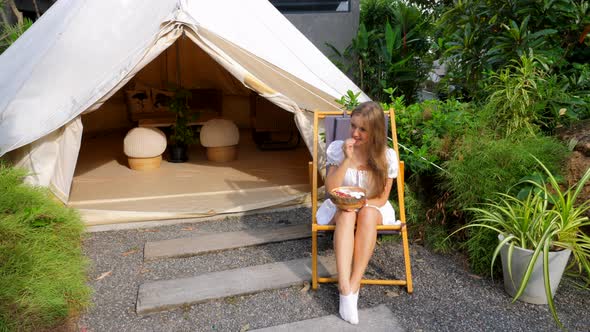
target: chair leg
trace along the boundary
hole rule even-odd
[[[318,252],[318,240],[317,235],[318,237],[318,233],[316,230],[312,230],[312,288],[313,290],[317,290],[318,286],[318,277],[317,264],[318,256],[317,258]]]
[[[409,248],[407,230],[407,226],[405,225],[404,225],[401,234],[402,232],[402,243],[403,247],[404,257],[406,276],[406,283],[407,291],[410,295],[413,291],[412,279]]]
[[[311,161],[309,162],[308,163],[308,176],[310,182],[310,186],[312,189],[313,191],[313,182],[312,178],[313,174],[313,162]]]

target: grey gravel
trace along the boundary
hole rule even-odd
[[[246,230],[254,232],[260,228],[309,223],[310,217],[309,207],[290,210],[166,226],[155,228],[88,233],[84,241],[84,251],[91,261],[89,284],[94,288],[93,305],[79,320],[78,327],[93,331],[245,331],[334,314],[338,312],[337,286],[323,283],[317,291],[308,290],[305,285],[210,301],[171,311],[142,316],[134,313],[139,284],[147,281],[187,277],[211,272],[301,258],[310,256],[311,241],[306,239],[213,253],[195,257],[143,262],[143,245],[149,241],[195,236],[201,233]],[[410,294],[400,287],[368,286],[361,288],[359,308],[370,308],[384,303],[393,313],[402,327],[409,331],[559,331],[546,306],[515,302],[504,292],[501,280],[490,280],[470,273],[462,256],[436,254],[417,244],[411,244],[411,252],[414,293]],[[559,317],[569,331],[590,331],[589,291],[580,290],[564,278],[555,297]],[[380,242],[372,259],[368,272],[369,276],[403,276],[403,258],[399,240]],[[320,254],[332,254],[331,241],[324,237],[320,242]]]

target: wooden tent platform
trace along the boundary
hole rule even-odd
[[[84,138],[73,182],[69,205],[80,209],[87,224],[98,224],[159,219],[170,219],[240,212],[293,202],[299,202],[307,197],[309,191],[308,170],[309,152],[303,144],[293,150],[271,151],[259,151],[253,142],[249,131],[242,131],[239,145],[237,160],[225,163],[215,163],[207,160],[205,147],[193,146],[189,153],[189,162],[180,164],[163,161],[159,169],[144,171],[134,171],[128,167],[122,144],[124,133],[117,132]]]

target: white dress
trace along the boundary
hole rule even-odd
[[[358,186],[366,189],[367,175],[367,171],[354,168],[348,168],[343,181],[342,186]],[[332,165],[339,166],[343,161],[345,156],[342,148],[344,141],[340,140],[336,140],[331,143],[326,150],[327,158],[327,166]],[[329,224],[337,211],[337,208],[330,199],[326,199],[318,209],[316,215],[317,224],[324,225]],[[395,218],[395,212],[390,202],[388,200],[384,205],[378,208],[382,215],[382,221],[383,225],[393,225],[401,223]],[[388,178],[396,178],[398,174],[398,158],[396,152],[389,147],[386,151],[386,157],[388,164]]]

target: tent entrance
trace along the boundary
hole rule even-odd
[[[308,170],[309,152],[303,143],[290,146],[290,150],[262,150],[254,141],[260,131],[273,135],[296,130],[293,114],[278,107],[248,89],[188,38],[178,38],[175,43],[140,70],[126,85],[116,92],[97,109],[82,116],[84,128],[82,143],[72,184],[68,205],[80,209],[86,224],[94,224],[199,217],[225,213],[233,213],[284,205],[301,203],[307,200],[309,189]],[[129,101],[129,91],[142,91],[153,97],[157,92],[170,91],[169,82],[187,89],[199,91],[216,91],[217,101],[198,105],[215,105],[214,113],[223,118],[232,120],[241,129],[237,160],[225,163],[207,161],[205,148],[197,144],[191,147],[188,163],[170,163],[166,161],[166,151],[160,169],[145,171],[134,171],[129,168],[123,150],[123,139],[127,131],[146,120],[164,114],[165,110],[150,109],[135,113]]]

